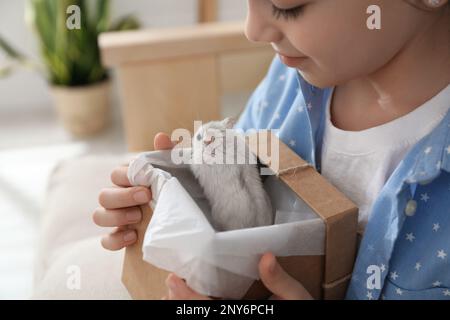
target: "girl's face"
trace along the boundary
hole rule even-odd
[[[309,83],[322,88],[337,85],[359,77],[370,75],[390,62],[426,24],[429,13],[417,9],[401,0],[248,0],[248,14],[246,24],[246,36],[250,41],[270,43],[276,52],[291,58],[279,56],[285,64],[297,68],[302,75]],[[371,14],[367,13],[367,8],[371,5],[378,5],[381,10],[381,29],[370,30],[367,25],[367,21]]]

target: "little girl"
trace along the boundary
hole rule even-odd
[[[352,278],[347,293],[347,299],[450,299],[450,111],[450,12],[448,0],[249,0],[246,33],[249,40],[270,43],[277,54],[265,78],[253,94],[235,128],[278,129],[280,138],[358,205],[360,212],[359,230],[362,237]],[[260,266],[261,279],[279,298],[310,298],[301,285],[288,276],[270,255],[263,257]],[[169,298],[203,298],[185,286],[184,282],[172,275],[168,278]],[[104,238],[103,245],[108,248],[120,248],[136,241],[129,232],[122,229]],[[108,215],[104,211],[94,214],[106,221]],[[125,231],[131,236],[126,240],[121,239]],[[108,199],[107,190],[103,190],[103,198]],[[110,204],[106,199],[101,205],[105,207]],[[105,222],[99,225],[112,225]]]

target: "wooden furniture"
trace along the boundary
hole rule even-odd
[[[216,0],[198,0],[198,22],[200,23],[217,21],[218,7],[218,1]]]
[[[175,128],[186,128],[192,131],[194,120],[208,121],[220,119],[220,99],[222,95],[235,92],[252,91],[263,78],[274,55],[272,48],[265,44],[251,43],[245,36],[243,22],[233,22],[221,23],[215,22],[183,27],[143,30],[101,34],[99,41],[103,62],[108,67],[116,69],[118,76],[124,127],[129,151],[153,150],[153,137],[160,131],[170,134]]]

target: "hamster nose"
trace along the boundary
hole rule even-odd
[[[208,145],[214,141],[216,139],[214,137],[210,137],[209,140],[206,140],[205,138],[204,142],[207,146]]]

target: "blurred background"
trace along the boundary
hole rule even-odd
[[[33,286],[33,275],[41,221],[47,207],[49,180],[55,167],[63,161],[87,155],[100,157],[106,154],[120,155],[130,151],[137,151],[140,142],[136,142],[130,120],[136,112],[128,114],[130,108],[140,104],[132,99],[139,99],[139,94],[130,87],[130,78],[138,77],[137,83],[142,82],[145,90],[146,82],[155,77],[152,73],[171,69],[163,78],[173,80],[178,71],[172,63],[168,66],[162,57],[150,56],[147,64],[145,55],[153,50],[147,42],[161,34],[162,40],[152,46],[164,48],[164,29],[194,27],[204,22],[226,23],[234,21],[243,22],[246,14],[246,0],[117,0],[107,1],[87,0],[81,12],[83,33],[71,33],[55,20],[70,16],[65,12],[57,12],[56,0],[0,0],[0,243],[0,299],[29,299]],[[236,34],[234,26],[203,31],[191,30],[191,35],[176,37],[182,42],[198,36],[205,40],[193,42],[193,46],[210,41],[212,47],[220,47],[222,42],[216,43],[215,34],[225,37],[234,37],[235,49],[244,49],[242,33]],[[220,95],[219,116],[238,116],[252,91],[239,87]],[[244,73],[246,61],[253,60],[250,55],[235,53],[221,59],[221,70],[199,72],[199,78],[217,72],[226,73],[229,64]],[[125,30],[123,35],[105,39],[109,71],[103,70],[96,42],[98,33],[113,30]],[[193,63],[204,63],[212,49],[203,48],[204,52],[185,52],[186,57],[202,53],[206,57]],[[137,48],[128,55],[117,43],[129,43]],[[146,62],[147,74],[138,73],[131,66]],[[259,80],[266,70],[269,57],[265,53],[264,64],[260,68],[261,74],[255,75]],[[230,51],[230,47],[219,48],[211,54],[216,57]],[[85,2],[60,0],[66,6]],[[85,24],[85,11],[90,13],[90,25]],[[135,57],[132,52],[142,52],[141,57]],[[157,32],[150,35],[142,32],[147,30]],[[236,81],[228,80],[230,88]],[[187,46],[179,45],[181,52]],[[130,55],[131,62],[123,60]],[[154,69],[155,64],[162,67]],[[196,97],[203,93],[197,92]]]

